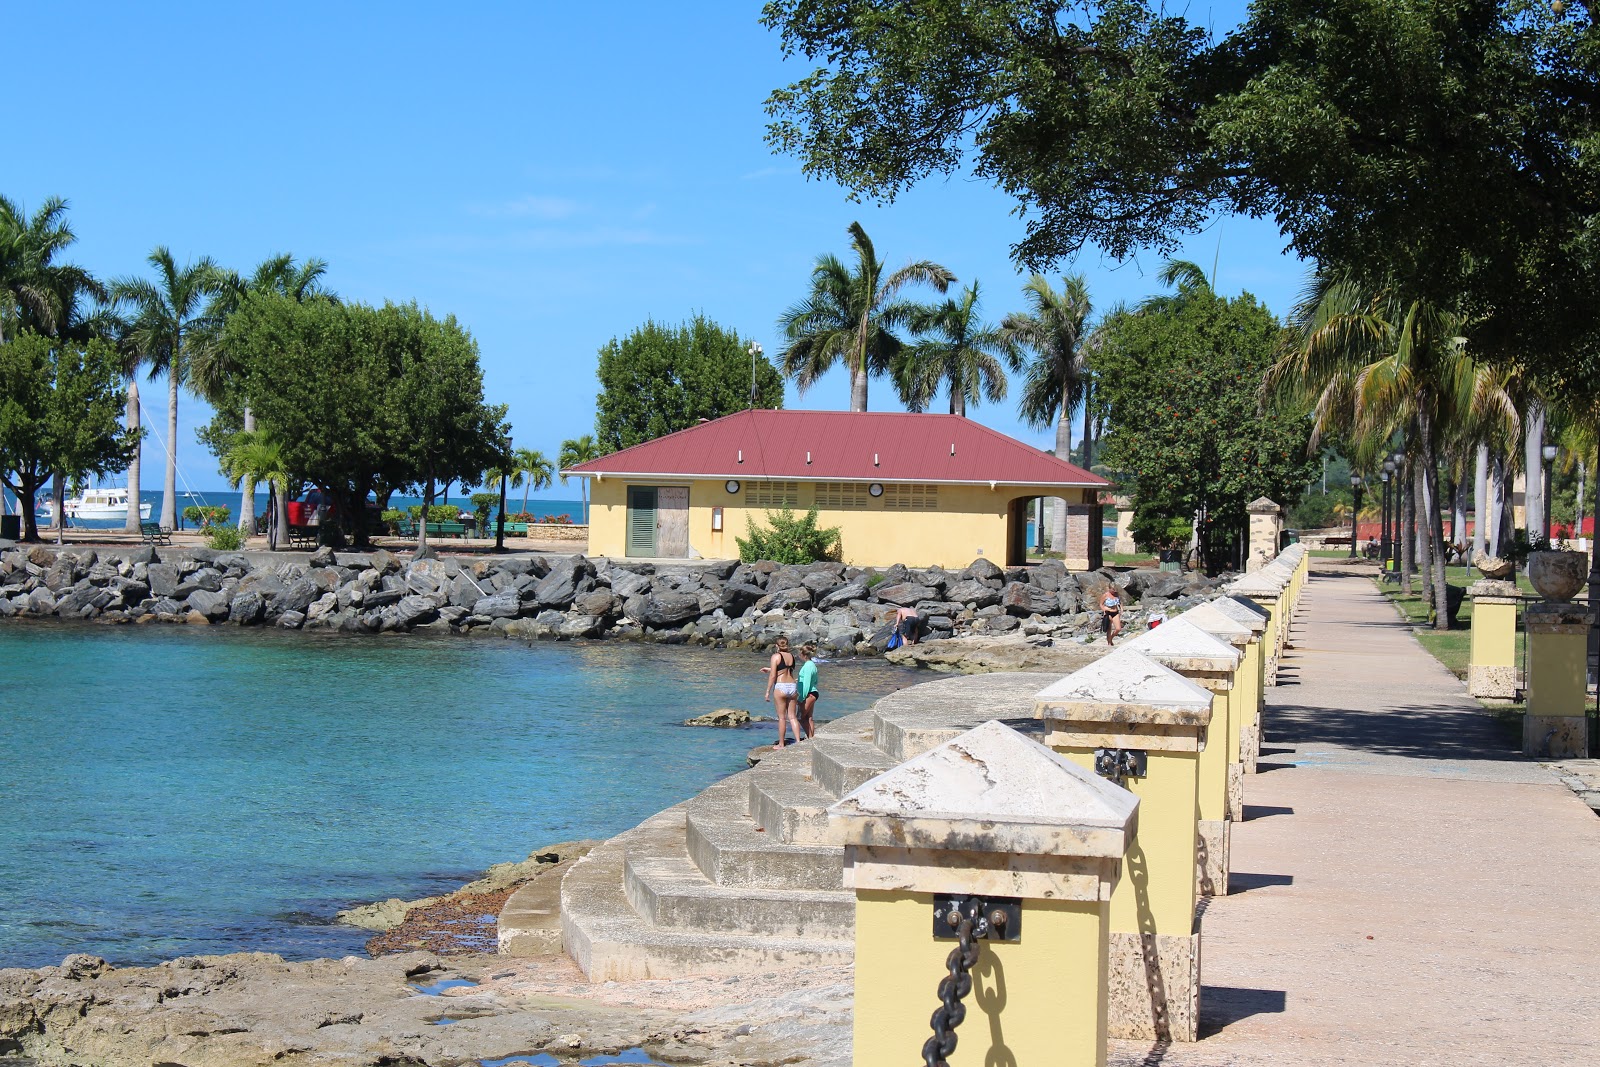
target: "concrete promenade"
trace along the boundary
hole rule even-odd
[[[1547,769],[1518,756],[1518,732],[1499,723],[1467,696],[1463,685],[1421,648],[1365,575],[1315,561],[1276,688],[1268,691],[1260,774],[1246,780],[1245,820],[1233,830],[1233,893],[1211,903],[1204,919],[1202,1041],[1163,1049],[1118,1042],[1111,1061],[1119,1065],[1424,1065],[1592,1064],[1600,1062],[1600,819]]]

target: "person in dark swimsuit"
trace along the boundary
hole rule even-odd
[[[764,700],[773,703],[777,719],[778,739],[775,749],[780,750],[784,748],[787,726],[792,723],[797,744],[804,737],[797,716],[796,694],[797,690],[795,658],[790,651],[787,637],[780,636],[766,670],[768,680]]]
[[[1121,600],[1119,592],[1115,587],[1107,586],[1099,596],[1098,602],[1103,614],[1102,624],[1106,631],[1108,645],[1114,644],[1114,640],[1121,632],[1123,627],[1120,616],[1121,608]]]

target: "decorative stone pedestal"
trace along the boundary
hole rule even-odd
[[[1233,684],[1228,692],[1227,768],[1228,780],[1228,818],[1232,821],[1242,821],[1244,763],[1246,723],[1253,709],[1255,698],[1251,688],[1253,667],[1250,662],[1250,648],[1259,643],[1251,627],[1229,617],[1210,604],[1205,604],[1181,614],[1181,619],[1231,646],[1239,653],[1240,663],[1232,678]]]
[[[1201,751],[1215,712],[1211,693],[1130,648],[1121,648],[1045,688],[1035,697],[1035,716],[1045,721],[1047,745],[1085,768],[1095,768],[1098,755],[1140,801],[1139,826],[1128,851],[1125,875],[1113,890],[1110,915],[1109,984],[1109,1032],[1113,1037],[1154,1040],[1194,1041],[1198,1028],[1200,943],[1195,872]]]
[[[1588,757],[1587,700],[1587,649],[1590,616],[1584,605],[1545,602],[1528,606],[1525,618],[1527,645],[1527,683],[1523,738],[1523,753],[1533,758],[1557,760]]]
[[[1468,680],[1469,694],[1476,698],[1506,700],[1514,700],[1522,688],[1522,676],[1516,665],[1516,634],[1518,590],[1514,582],[1484,579],[1473,584],[1467,591],[1473,602]]]
[[[1288,622],[1285,606],[1284,584],[1262,573],[1245,575],[1226,586],[1224,591],[1235,598],[1241,598],[1258,607],[1267,617],[1267,628],[1264,640],[1265,661],[1264,668],[1264,684],[1269,687],[1275,686],[1278,662],[1284,643]]]
[[[1282,529],[1282,507],[1265,496],[1249,503],[1246,508],[1248,515],[1248,556],[1246,564],[1246,573],[1256,571],[1267,565],[1277,556]]]
[[[1236,713],[1233,679],[1242,657],[1239,652],[1180,616],[1125,643],[1123,647],[1143,654],[1212,693],[1212,714],[1200,760],[1198,790],[1199,812],[1196,876],[1200,893],[1205,896],[1225,896],[1228,891],[1233,813],[1229,800],[1228,739]]]
[[[827,809],[831,833],[845,846],[845,885],[856,892],[854,1064],[864,1067],[914,1061],[933,1032],[929,1022],[955,939],[936,939],[935,895],[1021,898],[1018,940],[980,940],[964,1022],[954,1031],[958,1049],[948,1058],[957,1067],[998,1064],[1104,1067],[1107,1049],[1107,949],[1111,900],[1140,803],[1132,794],[992,720],[868,781]]]
[[[1235,675],[1236,683],[1246,689],[1248,694],[1241,702],[1245,713],[1240,728],[1241,746],[1241,765],[1246,775],[1255,773],[1260,750],[1262,715],[1264,711],[1265,667],[1267,656],[1267,636],[1270,614],[1246,598],[1227,596],[1211,601],[1204,606],[1250,628],[1255,639],[1247,648],[1245,659]]]

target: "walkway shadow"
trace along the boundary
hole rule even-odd
[[[1284,806],[1252,805],[1247,803],[1243,807],[1242,815],[1245,822],[1281,815],[1294,815],[1295,808]]]
[[[1199,1034],[1202,1040],[1219,1032],[1232,1024],[1259,1014],[1280,1014],[1286,1011],[1286,992],[1281,990],[1210,986],[1202,985]]]
[[[1294,875],[1258,874],[1243,872],[1230,872],[1229,879],[1228,895],[1231,896],[1257,889],[1273,886],[1288,886],[1294,884]]]
[[[1522,761],[1520,727],[1486,711],[1447,704],[1417,704],[1374,710],[1280,703],[1270,710],[1273,741],[1300,750],[1308,746],[1326,745],[1387,755],[1426,759]]]

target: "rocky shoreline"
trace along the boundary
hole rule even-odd
[[[1217,579],[1146,569],[1069,572],[1057,561],[1008,570],[982,558],[961,571],[900,566],[866,570],[832,562],[796,566],[718,561],[663,565],[583,557],[510,556],[468,560],[403,557],[382,549],[363,554],[320,549],[306,558],[254,562],[245,555],[197,548],[139,548],[117,551],[17,546],[0,551],[0,618],[51,618],[116,623],[230,624],[361,634],[397,632],[486,635],[528,640],[611,637],[740,648],[768,648],[781,634],[798,643],[815,640],[827,655],[883,655],[899,608],[915,608],[927,622],[923,645],[955,638],[1032,639],[1031,647],[1093,639],[1097,625],[1096,596],[1109,584],[1121,591],[1130,630],[1156,612],[1177,611],[1216,594]]]

